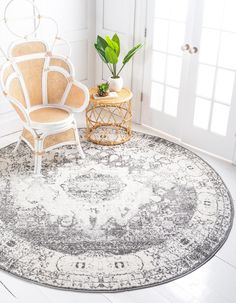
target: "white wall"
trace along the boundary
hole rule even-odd
[[[122,49],[121,54],[121,59],[136,43],[144,41],[143,32],[143,15],[139,16],[144,9],[143,4],[147,1],[139,0],[38,0],[34,0],[39,10],[41,15],[50,16],[57,20],[59,27],[59,35],[71,43],[72,49],[72,61],[75,67],[77,80],[78,79],[89,87],[102,81],[106,81],[109,76],[109,73],[105,65],[103,65],[100,59],[96,54],[94,44],[97,34],[104,36],[108,34],[111,36],[116,33],[120,36]],[[133,105],[134,121],[139,123],[140,94],[141,95],[140,75],[142,67],[142,54],[140,53],[135,57],[134,62],[129,62],[122,73],[126,86],[130,87],[134,93]],[[0,137],[20,129],[20,123],[16,115],[9,104],[5,101],[0,101]],[[53,34],[54,28],[43,21],[37,37],[47,38],[50,43],[50,38]],[[9,45],[9,40],[14,39],[8,32],[0,33],[0,37],[1,45]],[[15,11],[18,15],[25,10],[22,6],[23,1],[14,1],[20,6]],[[77,120],[79,126],[84,124],[84,113],[77,116]],[[0,0],[0,18],[6,3],[10,0]],[[65,52],[65,46],[62,44],[57,47],[58,52]],[[20,28],[24,31],[30,27],[29,25],[21,24]],[[30,7],[26,13],[30,16]],[[142,19],[136,20],[135,15]],[[3,99],[1,95],[0,99]]]
[[[21,124],[16,114],[13,110],[11,106],[3,97],[0,90],[0,137],[18,130],[21,128]],[[0,44],[2,48],[6,51],[9,45],[13,39],[17,38],[11,34],[1,22],[0,33]],[[19,3],[16,1],[14,8],[9,7],[9,17],[15,17],[19,11],[23,10],[28,15],[33,15],[33,10],[32,6],[25,3]],[[33,31],[33,20],[24,22],[18,23],[16,28],[16,24],[11,24],[13,27],[13,29],[17,29],[17,32],[21,35],[24,31],[29,32],[29,28]],[[10,1],[6,0],[0,0],[0,19],[2,19],[5,6]],[[3,60],[0,52],[0,65],[2,64]]]
[[[57,20],[59,27],[59,35],[68,41],[72,47],[72,55],[71,59],[75,68],[76,74],[76,78],[89,87],[94,85],[95,77],[94,69],[95,65],[95,53],[93,47],[93,43],[95,39],[95,1],[93,0],[38,0],[34,0],[35,3],[39,10],[41,15],[49,16]],[[0,96],[1,100],[0,105],[0,137],[13,132],[17,131],[21,129],[21,124],[18,118],[7,101],[3,100],[2,94]],[[45,21],[42,21],[38,35],[39,39],[41,37],[46,38],[50,43],[50,39],[55,31],[53,26]],[[12,39],[17,39],[4,29],[0,33],[0,38],[1,44],[6,49]],[[17,13],[24,11],[22,6],[25,1],[15,1],[14,11]],[[79,125],[83,125],[85,120],[85,114],[77,114],[77,120]],[[65,45],[59,43],[55,51],[63,54],[66,50]],[[3,14],[3,10],[8,0],[0,0],[0,13]],[[28,28],[32,28],[32,24],[26,26],[21,24],[22,30],[27,30]],[[27,14],[31,15],[32,11],[27,10]],[[4,16],[0,15],[0,19]]]
[[[93,71],[94,63],[94,52],[92,47],[91,47],[95,37],[95,31],[94,27],[95,23],[95,6],[93,0],[49,0],[34,0],[42,15],[50,16],[56,20],[57,20],[59,27],[59,35],[70,43],[72,47],[72,55],[71,59],[74,65],[76,73],[76,78],[88,86],[92,85],[94,82],[94,75]],[[43,37],[47,31],[47,25],[44,21],[43,30],[38,34]],[[56,48],[56,52],[64,52],[63,45]]]

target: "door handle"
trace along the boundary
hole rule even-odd
[[[190,54],[196,54],[198,51],[198,49],[195,45],[194,47],[187,43],[181,46],[181,50],[184,52],[188,52]]]
[[[198,51],[198,49],[195,45],[194,47],[190,47],[189,49],[189,53],[192,54],[196,54]]]
[[[182,44],[181,49],[184,53],[185,52],[190,50],[190,44],[187,43],[183,45]]]

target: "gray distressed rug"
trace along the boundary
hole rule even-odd
[[[32,174],[32,155],[27,146],[22,144],[17,155],[12,154],[14,144],[0,150],[0,268],[20,277],[45,285],[80,291],[118,291],[134,289],[161,284],[176,279],[193,271],[210,259],[224,243],[229,233],[233,218],[233,208],[230,195],[221,178],[207,163],[185,148],[157,137],[134,133],[132,140],[122,145],[113,147],[105,147],[86,142],[82,143],[86,156],[85,160],[79,159],[74,148],[65,147],[48,154],[43,163],[43,177],[35,178]]]

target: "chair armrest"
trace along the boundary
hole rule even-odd
[[[90,96],[89,93],[89,91],[87,87],[81,83],[77,81],[73,80],[70,87],[69,88],[65,98],[64,105],[74,112],[81,112],[85,110],[88,105]]]

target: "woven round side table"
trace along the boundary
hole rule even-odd
[[[86,111],[87,137],[88,140],[96,144],[107,145],[115,145],[123,143],[131,139],[132,132],[131,121],[132,117],[131,106],[132,93],[128,88],[124,88],[118,93],[118,97],[114,98],[103,98],[95,99],[93,95],[96,94],[97,90],[96,88],[90,88],[90,100],[89,105]]]

